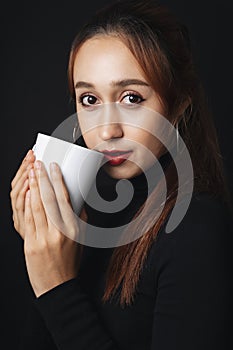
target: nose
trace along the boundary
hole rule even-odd
[[[99,128],[99,136],[103,141],[107,141],[116,138],[121,138],[123,135],[123,129],[119,112],[118,107],[115,103],[108,103],[103,105],[103,107],[101,111],[101,118],[98,120],[100,121]]]
[[[116,123],[110,122],[112,123],[106,123],[103,125],[99,126],[99,136],[103,141],[107,141],[111,139],[117,138],[121,138],[123,135],[123,131],[122,127],[120,123]]]

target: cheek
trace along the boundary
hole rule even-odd
[[[85,132],[86,129],[84,119],[81,117],[80,116],[82,112],[78,109],[78,105],[77,104],[76,108],[78,119],[78,123],[81,130],[81,133],[88,148],[92,148],[93,145],[92,144],[94,140],[94,137],[93,132],[89,131],[90,132]]]
[[[134,128],[129,130],[128,131],[125,135],[126,137],[143,146],[147,149],[151,150],[152,151],[156,151],[160,143],[158,139],[155,136],[148,132],[142,129],[138,128]]]
[[[85,142],[87,146],[87,147],[91,149],[95,147],[97,142],[96,141],[96,131],[90,131],[85,133],[84,132],[83,137]]]
[[[138,132],[138,136],[137,139],[135,139],[136,142],[143,146],[141,149],[140,153],[143,153],[145,158],[146,158],[149,156],[150,152],[158,159],[164,151],[164,149],[163,145],[158,138],[147,132],[143,131],[141,131],[140,136]],[[150,151],[149,153],[147,152]]]

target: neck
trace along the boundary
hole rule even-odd
[[[140,207],[144,203],[148,196],[153,190],[161,177],[166,167],[171,161],[171,157],[168,152],[162,156],[149,168],[145,172],[138,175],[127,180],[123,179],[121,180],[126,182],[122,184],[127,186],[127,181],[130,181],[133,187],[133,196],[129,204],[123,209],[115,213],[103,213],[89,207],[86,203],[86,208],[88,216],[90,216],[91,224],[98,224],[98,226],[110,225],[106,227],[113,227],[123,223],[129,222]],[[117,199],[118,195],[116,191],[117,182],[120,181],[109,176],[103,168],[100,168],[96,178],[96,187],[98,191],[101,198],[105,200],[110,202]],[[123,193],[127,193],[127,190]],[[91,190],[90,195],[91,197]]]

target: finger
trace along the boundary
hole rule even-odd
[[[25,197],[26,193],[29,188],[29,179],[26,179],[24,183],[20,192],[19,193],[16,201],[15,206],[16,211],[20,214],[20,212],[24,212],[25,201]]]
[[[50,163],[50,169],[51,179],[52,183],[59,207],[62,219],[63,219],[64,224],[64,228],[62,232],[67,236],[73,239],[75,239],[75,238],[79,231],[77,218],[75,214],[71,205],[70,200],[69,194],[64,182],[62,174],[58,164],[54,163]]]
[[[31,169],[29,175],[30,198],[31,208],[34,221],[36,229],[38,235],[43,234],[47,229],[47,221],[46,216],[41,198],[37,180],[36,176],[35,171],[34,169]]]
[[[26,179],[23,185],[21,190],[18,195],[16,202],[12,206],[13,212],[13,216],[15,224],[18,225],[18,223],[23,222],[24,213],[25,207],[25,197],[26,193],[29,188],[29,181],[30,180]]]
[[[51,179],[56,197],[59,204],[60,210],[62,212],[61,208],[66,209],[64,208],[71,207],[71,203],[68,191],[64,182],[64,181],[59,165],[56,163],[51,163],[50,165],[50,169]]]
[[[21,238],[27,238],[27,240],[34,239],[35,239],[36,234],[36,230],[32,212],[31,208],[30,197],[30,191],[29,189],[26,193],[25,200],[25,210],[24,214],[25,228],[24,237]]]
[[[47,220],[48,224],[49,225],[53,225],[59,229],[60,229],[63,224],[63,222],[60,211],[56,196],[52,185],[47,172],[45,168],[43,163],[40,161],[36,161],[35,163],[35,167],[38,185],[39,187],[40,195],[43,205]]]
[[[28,178],[28,174],[30,170],[33,166],[33,164],[29,164],[24,170],[21,174],[21,176],[15,184],[15,186],[13,187],[11,192],[10,195],[12,203],[12,206],[15,206],[20,192],[21,192],[23,185],[24,187],[25,182]]]
[[[63,176],[59,166],[57,163],[51,163],[50,165],[50,169],[51,179],[54,189],[59,205],[64,206],[66,206],[68,202],[70,206],[71,204],[71,203],[68,191],[64,182]]]
[[[35,156],[32,150],[29,150],[26,156],[23,160],[14,178],[11,183],[11,187],[14,188],[19,179],[21,179],[22,175],[25,171],[29,164],[34,162],[35,160]]]

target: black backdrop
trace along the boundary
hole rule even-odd
[[[108,1],[90,1],[82,3],[82,10],[79,1],[69,0],[45,3],[20,1],[15,3],[10,2],[1,9],[2,44],[1,57],[2,118],[1,149],[2,154],[1,179],[1,228],[0,233],[1,255],[0,268],[1,288],[1,308],[0,317],[4,326],[1,330],[1,337],[7,338],[7,349],[15,349],[19,335],[22,330],[25,319],[27,300],[31,297],[32,292],[29,286],[25,269],[22,240],[14,230],[11,217],[11,210],[9,197],[10,183],[27,149],[33,145],[37,132],[51,133],[58,125],[74,111],[69,98],[66,76],[69,49],[75,34],[83,22],[97,9]],[[232,186],[231,182],[233,171],[232,153],[233,147],[232,84],[232,2],[229,0],[225,2],[196,0],[183,0],[169,1],[161,0],[160,2],[169,6],[172,10],[189,28],[196,62],[209,99],[209,103],[213,111],[226,168],[232,192]]]

